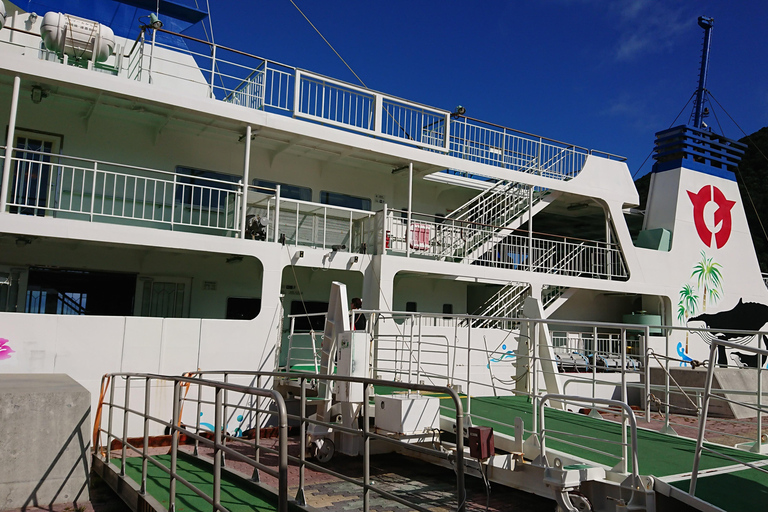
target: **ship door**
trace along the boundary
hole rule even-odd
[[[12,176],[10,213],[44,216],[47,210],[57,207],[52,202],[55,196],[55,191],[51,190],[51,175],[55,166],[51,163],[53,156],[58,154],[61,138],[54,135],[17,131],[15,147],[14,172]]]

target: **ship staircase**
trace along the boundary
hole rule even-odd
[[[464,263],[476,261],[517,229],[530,218],[548,205],[561,194],[545,189],[535,188],[516,182],[501,180],[447,215],[444,224],[456,226],[452,229],[463,231],[462,225],[472,225],[475,229],[467,230],[466,236],[462,231],[459,236],[445,237],[449,241],[438,255],[439,259]]]
[[[473,321],[473,327],[509,329],[514,329],[518,326],[526,298],[532,293],[529,283],[511,282],[504,286],[475,311],[474,316],[483,317]],[[542,288],[542,301],[544,317],[548,317],[570,298],[576,290],[568,287],[549,285]]]

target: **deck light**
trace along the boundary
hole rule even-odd
[[[39,104],[42,100],[48,96],[48,92],[45,91],[42,87],[38,86],[33,86],[31,90],[31,99],[34,104]]]
[[[465,107],[464,107],[460,105],[458,106],[457,106],[452,114],[453,117],[465,115],[466,111]]]
[[[150,13],[149,15],[151,28],[156,29],[160,29],[164,26],[162,22],[155,13]]]

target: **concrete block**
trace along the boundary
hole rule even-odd
[[[2,374],[0,378],[0,511],[34,506],[47,508],[58,503],[85,502],[89,500],[88,480],[91,444],[90,393],[66,374]]]

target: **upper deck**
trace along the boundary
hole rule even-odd
[[[461,106],[453,112],[407,100],[287,65],[245,52],[164,30],[144,26],[135,42],[119,38],[115,52],[104,62],[79,61],[47,50],[39,35],[40,18],[34,20],[23,14],[14,14],[0,34],[0,51],[67,66],[74,66],[171,91],[178,96],[201,99],[212,99],[250,109],[281,115],[423,150],[452,156],[465,163],[469,162],[561,180],[569,180],[579,174],[589,154],[624,161],[623,157],[570,144],[465,116]],[[173,46],[158,41],[157,33],[179,40],[184,44]],[[456,170],[467,173],[459,161]]]

